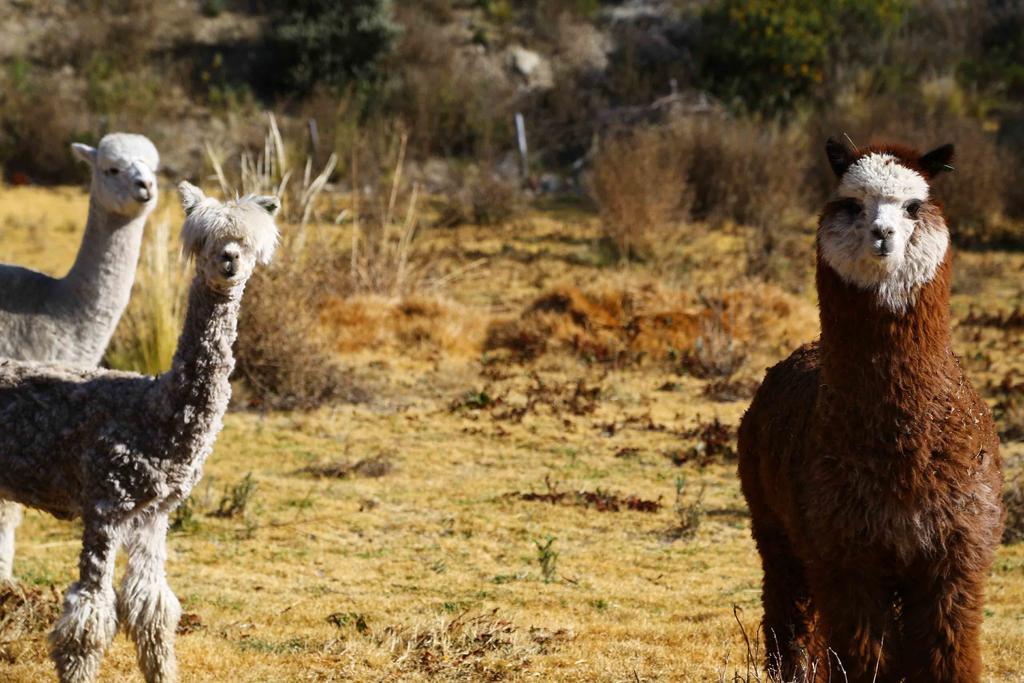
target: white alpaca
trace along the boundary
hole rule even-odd
[[[149,683],[175,681],[174,633],[181,609],[165,577],[167,516],[189,495],[217,438],[232,390],[228,380],[234,365],[232,349],[244,286],[257,264],[269,261],[278,237],[273,218],[279,205],[277,197],[247,197],[224,204],[204,197],[197,188],[182,182],[181,190],[187,217],[182,233],[184,250],[197,261],[186,318],[171,370],[158,378],[114,371],[81,369],[65,365],[0,361],[0,470],[0,495],[66,519],[81,517],[84,529],[78,580],[66,593],[63,613],[51,634],[52,654],[61,683],[85,683],[95,681],[104,651],[115,635],[119,619],[135,642],[139,665]],[[122,543],[128,551],[127,571],[116,597],[113,585],[116,550]]]
[[[55,278],[17,266],[0,264],[0,358],[42,361],[57,361],[89,368],[98,365],[129,299],[135,275],[144,226],[157,201],[156,171],[159,163],[158,152],[148,139],[139,135],[116,133],[105,136],[96,148],[76,142],[71,146],[76,156],[93,167],[88,220],[76,261],[65,277]],[[0,501],[0,581],[12,577],[16,529],[21,517],[19,506]]]

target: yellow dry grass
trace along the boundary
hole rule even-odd
[[[610,267],[593,257],[594,218],[549,212],[513,228],[434,230],[428,239],[458,245],[484,263],[439,298],[421,299],[413,316],[398,303],[367,298],[329,303],[322,314],[325,331],[336,330],[339,359],[374,380],[371,402],[304,413],[231,413],[194,496],[194,523],[170,536],[168,574],[193,627],[177,639],[182,681],[426,681],[441,680],[716,681],[745,671],[745,645],[733,608],[750,634],[760,619],[760,567],[732,463],[672,465],[671,457],[695,445],[680,432],[712,417],[736,426],[746,402],[713,403],[701,395],[705,383],[658,359],[615,367],[556,349],[525,365],[495,361],[479,352],[488,323],[517,318],[545,293],[570,286],[601,302],[603,292],[641,293],[654,282],[661,292],[719,291],[742,299],[759,293],[735,275],[743,252],[742,231],[700,233],[680,251],[674,271]],[[74,253],[85,204],[69,202],[65,190],[51,193],[61,212],[42,214],[46,191],[0,192],[1,258],[60,272]],[[990,577],[984,631],[985,681],[1020,681],[1024,648],[1024,544],[1002,548]],[[79,528],[30,510],[21,529],[16,573],[25,583],[64,588],[75,576]],[[961,316],[974,304],[990,310],[1021,302],[1023,255],[965,253],[953,311]],[[744,336],[756,343],[755,318],[772,338],[748,359],[741,373],[759,376],[770,352],[780,355],[815,333],[811,298],[778,293],[788,308],[743,314]],[[546,480],[564,490],[604,491],[662,501],[658,512],[612,511],[521,500],[507,493],[547,491]],[[990,331],[976,343],[958,332],[957,343],[979,385],[1019,364],[1020,343]],[[15,682],[53,680],[43,632],[37,631],[0,664],[0,679]],[[706,485],[703,520],[693,540],[673,539],[680,520],[673,507],[679,477],[691,492]],[[316,479],[298,471],[310,465],[384,457],[394,466],[382,476]],[[102,681],[140,681],[130,643],[121,635],[104,660]],[[257,484],[244,514],[234,519],[211,516],[225,489],[249,473]],[[550,582],[544,580],[537,544],[551,537],[558,556]],[[1006,445],[1003,455],[1016,472],[1024,454],[1020,443]],[[26,215],[55,216],[36,228],[18,227]],[[12,209],[11,197],[30,197],[22,213]],[[421,352],[407,352],[411,339],[422,345]]]

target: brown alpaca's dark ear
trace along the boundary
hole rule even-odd
[[[918,161],[918,165],[931,177],[936,176],[945,171],[952,171],[953,167],[950,164],[954,154],[954,144],[945,144],[921,156]]]
[[[833,172],[840,179],[855,159],[855,152],[845,144],[831,137],[826,142],[826,153]]]

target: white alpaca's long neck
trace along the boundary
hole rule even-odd
[[[211,290],[197,273],[191,286],[185,322],[170,370],[161,377],[159,384],[159,414],[175,423],[175,438],[180,443],[170,445],[178,454],[201,465],[211,450],[232,393],[229,378],[235,363],[232,347],[237,334],[237,323],[243,287],[239,286],[227,293]]]
[[[66,328],[73,340],[75,360],[85,365],[95,365],[99,363],[120,318],[128,304],[136,272],[148,211],[135,216],[125,216],[111,213],[100,207],[94,196],[90,200],[88,220],[84,236],[76,260],[68,273],[59,283],[58,291],[61,301],[58,307],[65,317]]]

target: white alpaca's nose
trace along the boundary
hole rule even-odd
[[[240,253],[237,247],[226,247],[222,252],[220,266],[222,274],[226,277],[230,278],[235,276],[239,271],[239,267]]]

